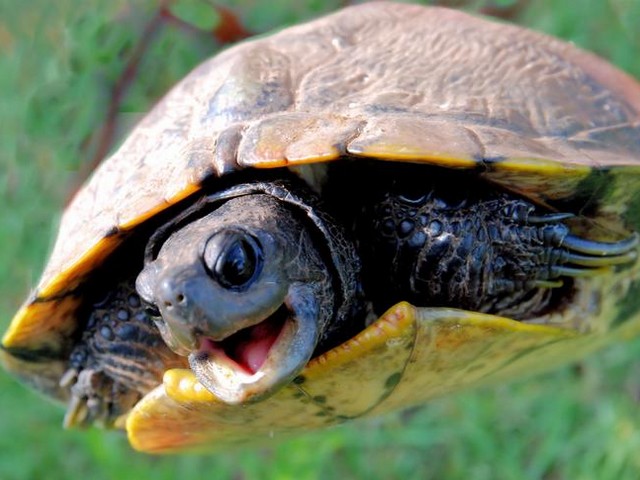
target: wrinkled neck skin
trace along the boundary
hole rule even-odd
[[[158,307],[161,317],[157,322],[165,342],[177,353],[189,356],[191,366],[201,383],[227,403],[243,403],[264,398],[294,378],[310,359],[334,315],[336,302],[331,269],[311,235],[306,220],[289,206],[268,195],[258,194],[236,197],[227,201],[214,211],[173,233],[162,246],[155,260],[147,264],[137,279],[137,288],[142,298]]]

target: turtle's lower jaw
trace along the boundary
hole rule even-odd
[[[214,340],[205,336],[200,340],[199,350],[189,355],[189,363],[199,381],[222,401],[229,404],[240,404],[260,400],[269,396],[291,380],[307,363],[316,347],[317,331],[314,322],[306,322],[291,311],[288,306],[284,305],[271,316],[259,323],[241,330],[222,340]]]

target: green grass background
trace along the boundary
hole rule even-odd
[[[567,366],[549,374],[433,401],[425,407],[377,419],[366,420],[282,442],[277,439],[262,448],[237,449],[213,455],[154,457],[132,452],[122,434],[94,429],[79,432],[61,430],[62,410],[24,388],[0,370],[0,479],[138,478],[287,479],[343,478],[560,479],[640,479],[640,418],[638,411],[640,392],[640,340],[613,346],[577,365]],[[53,240],[60,211],[70,191],[77,186],[95,147],[95,135],[104,119],[110,93],[144,26],[157,7],[157,1],[41,0],[0,0],[0,326],[3,330],[31,287],[35,284]],[[562,37],[605,57],[640,78],[640,0],[530,1],[513,20]],[[155,38],[119,111],[124,126],[194,65],[215,50],[216,44],[206,35],[165,27]],[[244,0],[233,4],[244,24],[254,32],[264,32],[336,9],[339,2],[279,0],[268,2]],[[179,0],[175,9],[185,20],[205,29],[216,23],[216,18],[202,1]],[[510,7],[514,1],[465,2],[473,10],[488,4]]]

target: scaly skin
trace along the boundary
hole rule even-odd
[[[151,317],[142,303],[135,289],[135,276],[121,282],[101,301],[92,306],[85,328],[80,339],[70,354],[69,368],[61,380],[61,384],[70,388],[71,397],[65,418],[65,426],[97,424],[111,427],[120,416],[127,413],[139,399],[160,383],[166,370],[187,365],[184,359],[175,354],[165,345]]]
[[[599,274],[603,267],[634,262],[636,255],[637,235],[611,243],[593,241],[573,234],[567,222],[574,215],[570,213],[554,212],[535,205],[523,198],[463,175],[456,176],[410,170],[394,176],[365,200],[355,237],[362,239],[360,248],[365,270],[365,287],[368,297],[374,299],[379,312],[400,301],[408,301],[417,306],[432,306],[452,307],[504,316],[520,320],[532,319],[571,300],[573,278]]]

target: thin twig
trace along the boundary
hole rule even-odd
[[[125,96],[136,77],[143,57],[162,26],[168,23],[192,34],[208,34],[221,46],[241,40],[253,34],[243,26],[235,13],[226,7],[212,5],[221,19],[212,31],[207,32],[192,25],[175,16],[170,9],[171,0],[162,0],[157,10],[146,25],[121,74],[112,88],[104,121],[98,131],[96,146],[90,160],[85,164],[80,175],[82,179],[86,178],[90,172],[94,170],[109,152],[113,145],[116,129],[119,110]]]
[[[152,17],[146,25],[141,36],[123,70],[111,90],[106,114],[101,126],[98,130],[99,134],[93,154],[81,171],[80,178],[85,179],[90,172],[94,170],[109,152],[113,144],[116,130],[117,118],[122,102],[129,88],[137,75],[141,61],[149,46],[163,24],[161,12],[167,2],[163,0],[162,6]]]

